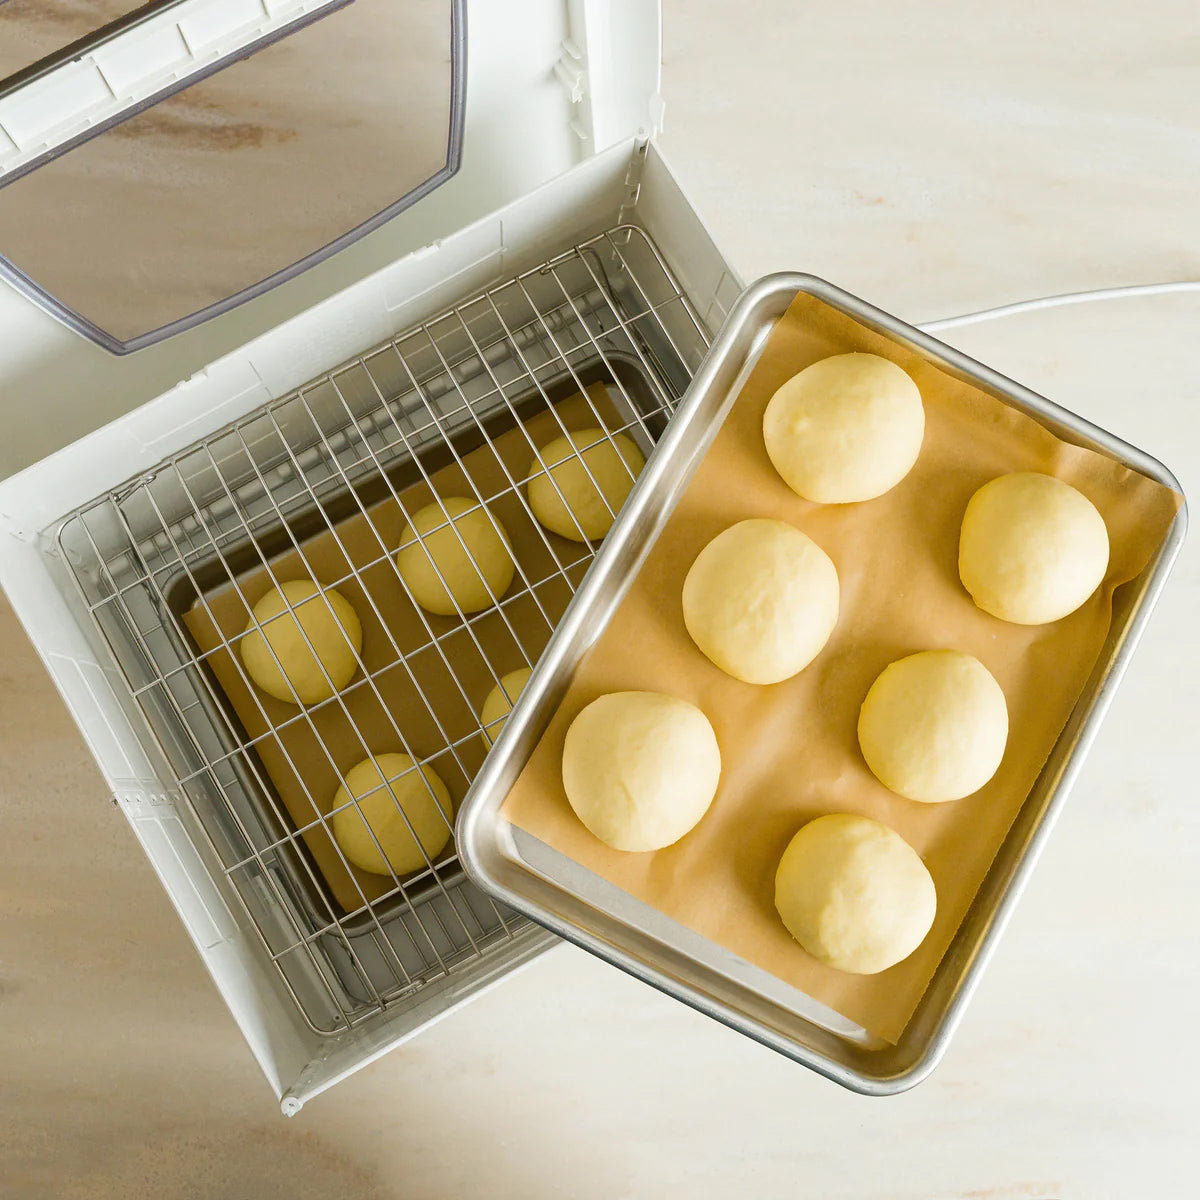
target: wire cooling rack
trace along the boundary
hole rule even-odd
[[[516,943],[528,924],[468,883],[450,846],[409,874],[390,873],[372,893],[358,886],[353,904],[337,902],[307,848],[305,836],[332,826],[332,797],[312,795],[313,820],[301,824],[285,808],[259,754],[268,743],[287,753],[288,734],[302,730],[338,769],[322,733],[322,706],[341,715],[367,755],[373,748],[354,723],[355,695],[344,689],[318,705],[268,710],[245,674],[235,635],[220,642],[255,698],[265,731],[248,735],[184,623],[183,614],[221,588],[236,590],[250,619],[252,604],[239,585],[248,571],[264,572],[278,584],[273,565],[286,553],[307,564],[306,551],[318,535],[338,542],[348,520],[363,518],[376,539],[369,560],[350,562],[343,578],[324,578],[308,603],[328,605],[327,591],[355,580],[382,624],[386,616],[371,586],[371,569],[390,572],[407,590],[396,564],[396,545],[371,522],[376,502],[393,500],[408,518],[403,481],[432,486],[435,464],[456,463],[541,413],[553,414],[558,432],[569,433],[555,406],[564,395],[581,393],[603,438],[624,434],[649,451],[708,347],[706,331],[652,241],[637,227],[622,225],[452,307],[201,440],[66,517],[57,539],[82,599],[231,883],[271,963],[312,1029],[337,1033]],[[526,562],[518,554],[513,584],[485,611],[432,621],[417,607],[423,629],[416,645],[393,640],[384,663],[358,662],[353,688],[387,712],[392,741],[420,767],[435,763],[467,782],[487,741],[478,717],[454,726],[425,687],[415,663],[431,655],[473,715],[479,705],[460,678],[463,647],[497,684],[514,655],[531,667],[597,548],[547,532],[530,512],[524,480],[505,467],[502,485],[486,494],[470,480],[469,511],[491,512],[499,501],[518,502],[541,541]],[[385,672],[400,672],[413,686],[438,744],[416,747],[384,699]],[[535,471],[551,466],[526,432]],[[440,524],[457,536],[464,512]],[[596,407],[594,386],[603,386],[609,411]],[[380,784],[392,797],[401,775]],[[453,813],[438,805],[452,832]]]

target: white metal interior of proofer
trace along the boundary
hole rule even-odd
[[[302,1022],[243,925],[227,882],[192,825],[192,817],[165,782],[169,777],[153,739],[79,607],[54,548],[53,529],[64,514],[193,441],[364,349],[470,294],[622,220],[640,224],[651,234],[709,329],[717,327],[741,288],[654,146],[630,139],[436,245],[400,260],[225,357],[162,396],[0,484],[0,581],[64,697],[110,786],[161,879],[260,1065],[287,1112],[395,1045],[491,982],[494,968],[485,957],[474,975],[457,975],[421,994],[418,1003],[389,1011],[343,1035],[319,1037]],[[531,930],[524,961],[547,946],[546,935]]]

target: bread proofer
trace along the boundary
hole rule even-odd
[[[0,267],[11,286],[0,298],[0,322],[15,334],[8,379],[37,420],[10,431],[0,487],[0,580],[286,1114],[554,945],[554,936],[469,880],[454,852],[368,896],[332,898],[297,822],[282,806],[260,750],[283,732],[273,717],[253,736],[229,709],[182,617],[218,583],[237,590],[240,578],[394,500],[402,486],[494,443],[572,395],[603,387],[615,418],[647,451],[662,433],[742,289],[658,150],[660,11],[642,0],[525,0],[500,6],[457,0],[405,6],[296,0],[162,0],[0,84]],[[510,650],[531,666],[551,637],[594,552],[586,545],[569,561],[547,542],[545,559],[504,598],[536,609],[527,634],[512,626]],[[439,744],[419,747],[472,773],[479,732],[429,712]],[[428,654],[467,698],[441,628],[430,624],[418,648],[398,648],[385,669],[409,672],[408,653]],[[358,138],[305,93],[363,107]],[[464,628],[478,672],[508,669],[489,641]],[[374,102],[370,67],[400,82],[391,107]],[[347,46],[389,53],[355,62],[368,86],[352,87]]]

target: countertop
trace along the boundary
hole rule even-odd
[[[894,1200],[1163,1199],[1192,1194],[1200,1046],[1188,1020],[1200,983],[1196,921],[1200,851],[1194,744],[1200,701],[1200,543],[1187,546],[1056,831],[942,1066],[912,1093],[881,1101],[851,1095],[566,946],[284,1120],[12,613],[1,601],[0,796],[0,1196],[31,1197],[492,1197],[774,1196]],[[1191,3],[938,3],[809,5],[751,0],[738,6],[670,0],[665,9],[666,154],[728,255],[747,278],[774,268],[808,269],[915,321],[1058,291],[1200,276],[1195,184],[1200,177],[1200,60],[1186,32]],[[1200,294],[1109,302],[1012,317],[948,333],[955,345],[1163,458],[1193,495],[1200,495]]]

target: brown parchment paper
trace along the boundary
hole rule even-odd
[[[501,811],[506,819],[660,911],[757,965],[889,1041],[898,1040],[1081,692],[1108,631],[1113,588],[1139,574],[1161,542],[1182,500],[1175,493],[1099,454],[1066,444],[1018,411],[945,373],[810,296],[801,295],[777,324],[752,375],[623,602],[576,677]],[[616,852],[592,837],[575,818],[563,793],[560,766],[565,729],[582,708],[601,693],[627,689],[664,690],[697,704],[712,720],[722,753],[722,779],[713,807],[695,829],[674,846],[647,855]],[[707,661],[685,633],[680,598],[684,576],[699,550],[723,528],[748,517],[772,517],[795,523],[831,555],[841,582],[840,619],[828,645],[811,665],[791,680],[764,688],[732,680]],[[791,939],[772,906],[774,874],[783,849],[801,824],[835,810],[858,813],[886,822],[919,851],[931,872],[938,892],[937,920],[921,947],[909,959],[875,976],[853,976],[819,964]],[[892,359],[910,373],[923,393],[927,425],[920,458],[906,480],[881,498],[858,504],[822,507],[795,496],[772,469],[763,444],[761,418],[773,391],[791,375],[827,355],[864,350]],[[1057,623],[1031,628],[1008,624],[977,610],[957,578],[957,541],[962,515],[972,492],[995,475],[1020,469],[1052,473],[1082,490],[1098,507],[1110,531],[1111,559],[1104,585],[1081,609]],[[923,805],[895,796],[874,779],[860,756],[855,729],[860,704],[874,678],[894,658],[929,648],[957,648],[977,655],[1001,683],[1010,709],[1010,738],[1002,765],[989,785],[971,797],[946,805]]]
[[[448,788],[456,809],[486,752],[476,717],[497,676],[525,665],[522,649],[535,662],[568,602],[590,562],[591,550],[536,527],[509,479],[521,482],[534,461],[533,445],[542,447],[562,432],[595,426],[597,413],[611,431],[625,426],[602,382],[555,403],[553,413],[544,404],[506,432],[490,431],[492,442],[461,453],[461,468],[443,448],[444,465],[426,464],[432,489],[413,464],[392,483],[404,507],[382,486],[385,498],[330,517],[335,532],[297,532],[303,556],[294,548],[267,558],[276,581],[309,578],[339,591],[354,607],[363,626],[362,662],[376,686],[373,690],[360,671],[339,698],[305,710],[273,698],[251,684],[225,643],[236,648],[255,602],[275,585],[258,554],[232,581],[227,573],[183,614],[186,627],[233,709],[275,795],[298,830],[338,905],[349,914],[396,888],[392,878],[348,867],[317,815],[328,812],[343,774],[370,753],[405,752],[401,734],[416,758],[427,759]],[[437,495],[473,497],[471,483],[507,532],[519,567],[502,608],[481,613],[467,632],[457,618],[421,613],[403,591],[391,558],[409,516]],[[438,636],[440,650],[431,645],[431,633]],[[454,853],[450,842],[442,859]]]

